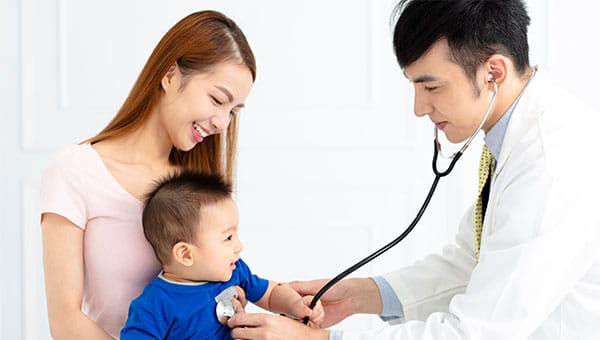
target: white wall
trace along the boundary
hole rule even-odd
[[[38,197],[41,169],[53,153],[66,144],[76,143],[98,132],[110,120],[128,92],[149,53],[168,28],[185,15],[201,9],[217,9],[232,17],[244,30],[258,59],[258,79],[242,115],[238,194],[245,258],[255,271],[276,281],[331,277],[400,233],[414,216],[430,185],[431,127],[427,119],[416,119],[411,113],[412,91],[395,63],[391,47],[389,16],[395,0],[220,1],[216,0],[146,1],[0,0],[0,191],[0,339],[48,339],[42,274],[38,208]],[[599,53],[596,20],[600,5],[590,1],[528,0],[532,22],[530,41],[532,58],[566,86],[600,109],[597,98],[600,69],[594,66]],[[477,142],[459,163],[453,175],[443,179],[422,223],[405,242],[362,270],[356,275],[378,274],[409,263],[451,240],[463,211],[474,198],[476,167],[481,141]],[[344,330],[383,326],[377,318],[360,316],[342,324]]]

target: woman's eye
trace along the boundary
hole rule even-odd
[[[212,99],[214,103],[218,105],[222,105],[224,103],[218,100],[218,99],[213,96],[211,96]]]
[[[425,87],[425,90],[430,92],[435,90],[439,87],[435,86],[433,87]]]
[[[230,115],[233,116],[237,115],[239,113],[235,111],[230,111]]]

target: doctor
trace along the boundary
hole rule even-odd
[[[527,37],[528,15],[522,0],[457,0],[453,1],[401,0],[393,39],[397,60],[415,89],[414,110],[418,117],[426,116],[453,142],[463,142],[473,133],[482,119],[492,95],[494,81],[498,88],[496,104],[484,125],[485,143],[480,174],[482,191],[477,203],[466,212],[460,224],[455,244],[446,247],[441,255],[432,255],[413,265],[379,277],[346,279],[332,288],[321,300],[326,312],[325,328],[331,326],[353,314],[375,312],[394,325],[380,330],[358,332],[312,329],[282,317],[260,314],[238,314],[229,322],[233,326],[249,326],[233,329],[232,336],[237,339],[473,339],[481,340],[532,339],[599,339],[600,331],[600,188],[597,131],[600,126],[599,114],[554,84],[544,70],[529,66]],[[315,294],[326,280],[291,283],[302,294]]]

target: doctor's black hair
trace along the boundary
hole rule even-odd
[[[163,266],[171,261],[171,252],[174,245],[179,242],[196,242],[195,238],[198,223],[201,219],[201,208],[232,198],[232,186],[220,176],[192,170],[186,170],[179,173],[171,175],[158,181],[152,191],[146,195],[146,200],[142,215],[142,220],[144,235],[151,245],[158,260]]]
[[[392,18],[395,22],[393,37],[394,51],[400,66],[404,68],[416,61],[427,52],[432,45],[441,39],[446,39],[449,47],[451,60],[462,67],[469,78],[474,81],[477,69],[491,55],[500,54],[511,58],[518,73],[522,75],[526,72],[529,62],[529,49],[527,37],[527,31],[530,20],[523,0],[401,0],[395,8]]]

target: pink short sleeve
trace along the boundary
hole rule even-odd
[[[81,229],[85,229],[88,216],[86,205],[86,189],[81,178],[82,174],[81,169],[77,169],[87,161],[77,156],[83,156],[80,150],[77,146],[70,146],[59,152],[49,163],[45,169],[42,177],[41,190],[41,214],[48,213],[54,213],[62,216],[66,218]]]

